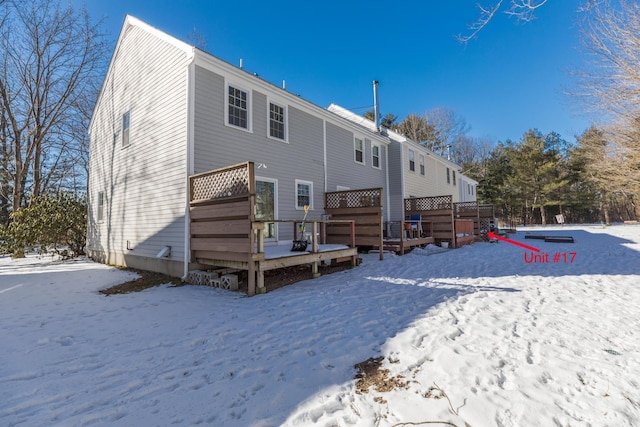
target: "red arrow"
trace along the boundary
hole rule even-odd
[[[498,235],[491,231],[487,234],[490,240],[491,239],[497,239],[502,240],[507,242],[521,247],[535,252],[540,252],[540,249],[512,240]]]

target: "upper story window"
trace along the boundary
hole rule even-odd
[[[297,180],[295,181],[296,187],[296,209],[304,209],[304,205],[309,206],[310,209],[314,209],[312,204],[313,200],[313,183],[308,181]]]
[[[446,171],[446,176],[447,184],[450,184],[451,183],[450,176],[450,170],[447,166]]]
[[[415,153],[412,149],[408,150],[409,164],[409,170],[411,171],[415,171]]]
[[[228,87],[228,115],[227,113],[228,124],[249,130],[249,101],[248,92],[234,86],[230,85]]]
[[[100,191],[98,194],[97,203],[97,221],[103,221],[104,219],[104,203],[105,205],[104,191]]]
[[[354,156],[355,162],[359,163],[364,164],[364,144],[363,140],[359,138],[355,138],[354,141]]]
[[[452,171],[452,182],[455,187],[456,184],[456,171]]]
[[[122,114],[122,145],[123,147],[127,147],[130,143],[130,111],[126,111],[126,112]]]
[[[425,158],[423,154],[420,154],[419,157],[419,161],[420,175],[425,175]]]
[[[269,105],[269,137],[275,138],[286,141],[286,108],[280,105],[270,102]]]
[[[372,145],[372,167],[380,169],[380,146],[376,145]]]

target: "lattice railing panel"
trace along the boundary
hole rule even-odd
[[[452,209],[453,205],[451,194],[446,196],[438,196],[418,198],[410,198],[404,200],[405,208],[404,206],[405,212],[417,212],[435,210]]]
[[[196,175],[190,177],[191,183],[191,200],[207,200],[246,195],[250,194],[252,187],[251,181],[252,177],[251,169],[252,163],[245,163],[243,164]]]
[[[325,193],[325,209],[351,208],[372,207],[382,207],[382,188],[372,188],[370,189],[352,190],[332,192]]]
[[[479,231],[480,235],[480,239],[484,241],[489,241],[488,233],[490,230],[491,224],[491,220],[487,219],[481,219],[480,222],[480,229]]]
[[[477,202],[459,202],[454,204],[454,213],[456,216],[471,217],[478,217],[478,206]]]

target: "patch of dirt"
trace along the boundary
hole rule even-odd
[[[266,271],[264,273],[265,286],[268,292],[304,280],[313,279],[310,265],[298,265],[289,267]],[[353,268],[349,261],[341,263],[333,263],[329,265],[321,265],[318,271],[322,276],[347,270]],[[239,290],[243,292],[247,291],[248,287],[247,272],[243,271],[237,273],[239,277]]]
[[[174,286],[181,286],[185,284],[181,279],[159,273],[129,268],[124,268],[121,270],[134,272],[141,277],[111,287],[98,292],[108,296],[115,294],[125,294],[139,291],[164,284],[170,283]],[[310,266],[304,265],[289,267],[264,272],[267,291],[271,291],[293,283],[308,279],[312,279],[312,272]],[[352,268],[350,262],[349,261],[341,263],[328,265],[320,265],[319,272],[323,275],[344,271]],[[239,277],[239,291],[246,293],[248,286],[247,275],[247,271],[240,271],[236,273]]]
[[[115,294],[125,294],[139,291],[164,284],[170,283],[175,286],[179,286],[183,285],[182,281],[178,278],[173,277],[159,273],[152,272],[128,268],[124,268],[123,271],[130,271],[134,272],[140,276],[139,278],[110,287],[110,288],[98,291],[107,296]]]
[[[388,392],[397,389],[404,389],[408,388],[408,381],[403,381],[404,377],[400,375],[389,378],[389,370],[380,368],[385,357],[381,356],[373,358],[373,357],[354,365],[357,372],[354,378],[358,380],[356,383],[356,394],[368,394],[370,387],[375,386],[375,390],[379,392]]]

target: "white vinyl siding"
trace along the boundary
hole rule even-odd
[[[103,222],[90,224],[87,240],[87,251],[104,255],[106,262],[118,262],[124,254],[133,258],[146,257],[154,258],[163,247],[171,246],[171,261],[179,262],[184,259],[185,226],[187,122],[187,84],[189,53],[175,44],[160,39],[149,27],[133,23],[124,32],[114,56],[91,121],[90,136],[90,160],[89,193],[95,196],[104,191]],[[129,147],[125,150],[118,150],[124,142],[122,132],[124,122],[123,115],[129,111]],[[90,221],[97,221],[99,211],[90,216]],[[127,240],[134,250],[127,251]],[[113,145],[115,133],[119,144]],[[98,208],[97,200],[91,208]]]

